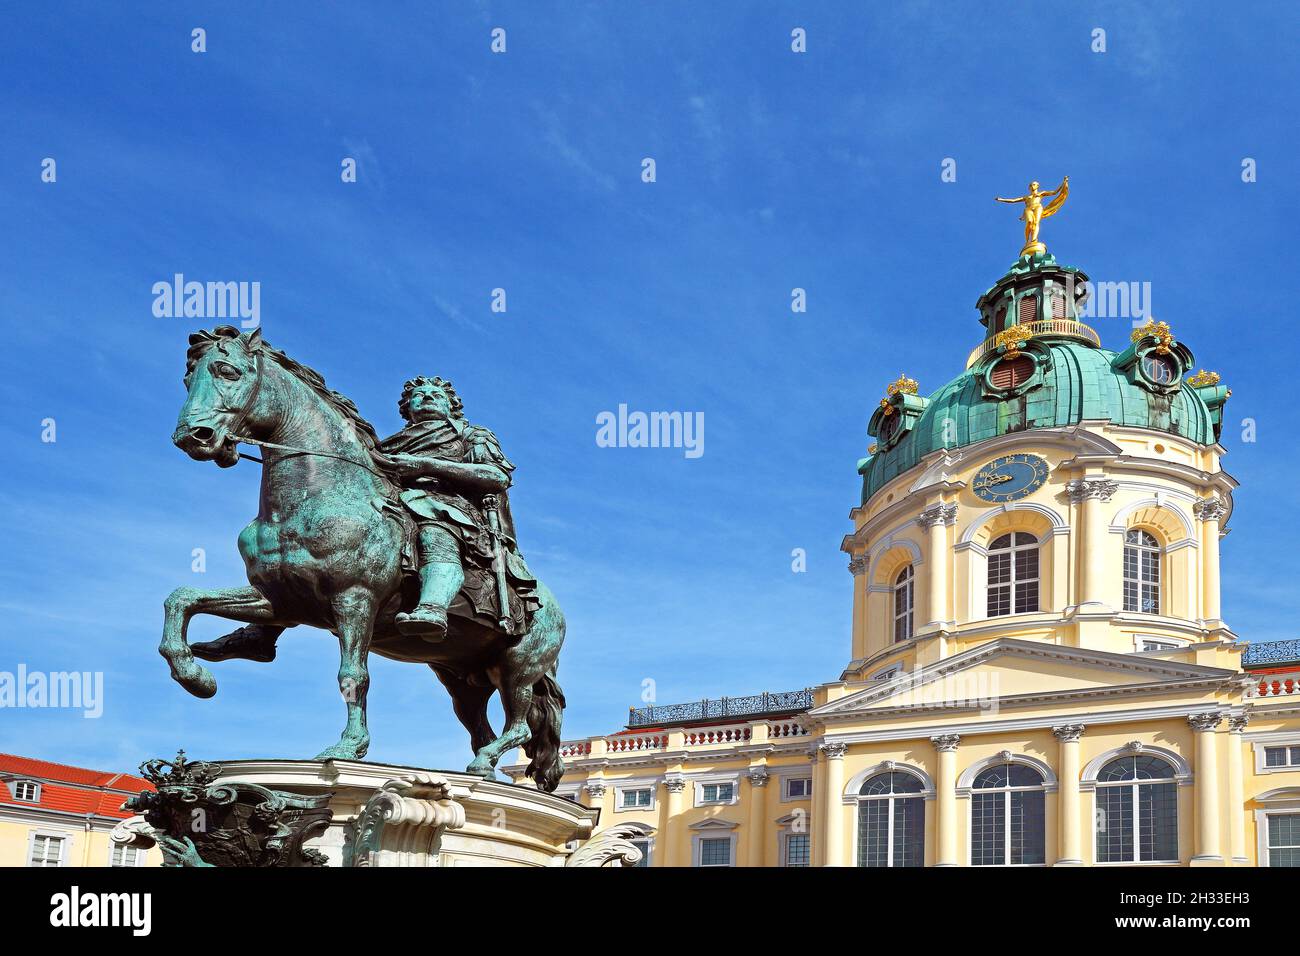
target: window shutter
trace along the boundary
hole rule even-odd
[[[995,388],[1004,390],[1017,387],[1025,382],[1032,376],[1034,369],[1034,361],[1026,356],[1021,356],[1012,360],[1001,359],[994,367],[990,375],[990,381]]]

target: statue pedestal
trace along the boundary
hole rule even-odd
[[[329,794],[333,820],[328,830],[306,844],[327,854],[330,866],[598,866],[636,858],[627,856],[628,845],[612,832],[575,851],[592,836],[599,812],[529,787],[503,783],[463,773],[425,770],[357,761],[221,760],[217,782],[240,782],[302,795]]]

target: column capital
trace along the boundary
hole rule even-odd
[[[954,734],[933,735],[930,739],[932,743],[940,753],[945,752],[955,751],[960,741],[960,735]]]
[[[1063,743],[1077,743],[1086,728],[1084,724],[1065,724],[1051,727],[1052,733]]]
[[[851,558],[848,565],[848,569],[853,576],[856,577],[866,573],[868,566],[868,562],[865,556]]]
[[[1189,715],[1187,719],[1189,723],[1197,733],[1214,731],[1224,718],[1222,711],[1208,711],[1202,713]]]
[[[1109,501],[1116,491],[1118,487],[1115,481],[1105,478],[1077,478],[1068,482],[1066,488],[1071,503],[1076,504],[1088,499],[1097,499],[1104,502]]]
[[[1228,717],[1228,728],[1230,733],[1235,733],[1239,734],[1243,732],[1250,721],[1251,718],[1249,714],[1233,715]]]
[[[1199,521],[1219,521],[1227,512],[1227,505],[1218,495],[1207,498],[1199,499],[1193,503],[1193,513]]]
[[[598,780],[588,781],[584,784],[584,789],[588,796],[594,799],[601,799],[605,795],[607,788],[605,782]]]
[[[839,760],[843,758],[848,748],[847,744],[839,742],[822,743],[819,748],[825,753],[827,760]]]
[[[752,786],[758,788],[764,787],[768,782],[770,778],[770,774],[765,766],[750,767],[747,771],[747,778]]]
[[[684,791],[687,784],[687,780],[680,776],[666,776],[663,781],[664,784],[669,793],[680,793]]]
[[[940,525],[948,526],[955,523],[958,511],[958,505],[941,503],[925,509],[915,520],[918,525],[923,528],[928,528]]]

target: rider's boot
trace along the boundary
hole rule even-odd
[[[421,566],[419,573],[421,584],[418,606],[410,612],[399,613],[395,617],[395,624],[399,632],[406,636],[415,636],[430,642],[438,642],[444,640],[447,634],[447,609],[465,580],[461,564],[441,561],[429,561]]]
[[[190,648],[195,656],[207,661],[216,662],[231,659],[243,659],[261,662],[272,662],[276,655],[276,642],[285,627],[274,625],[251,624],[237,629],[228,634],[213,641],[190,644]]]
[[[398,631],[405,636],[417,636],[427,641],[436,642],[445,639],[447,631],[447,609],[428,603],[421,603],[409,613],[404,612],[396,615],[395,621]]]

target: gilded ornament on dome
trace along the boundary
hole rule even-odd
[[[1033,338],[1034,334],[1031,328],[1024,324],[1018,324],[1009,327],[995,336],[995,345],[1005,349],[1005,358],[1010,359],[1018,358],[1021,353],[1021,345]]]
[[[1144,325],[1134,330],[1131,335],[1131,341],[1136,343],[1149,336],[1157,339],[1156,353],[1161,354],[1168,354],[1175,340],[1174,336],[1168,323],[1162,321],[1148,320]]]

